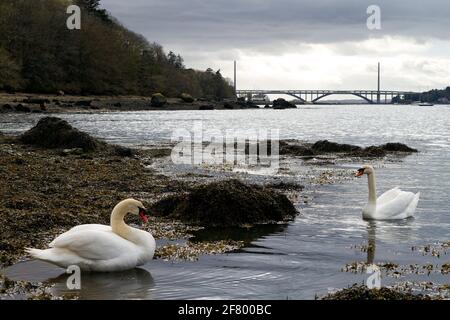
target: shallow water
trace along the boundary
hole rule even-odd
[[[191,129],[195,121],[201,121],[206,130],[251,128],[280,129],[280,139],[292,138],[313,141],[324,139],[367,146],[389,142],[402,142],[420,150],[419,154],[409,156],[401,162],[376,163],[379,193],[399,185],[404,190],[423,193],[415,218],[403,221],[369,223],[361,219],[361,209],[367,201],[367,182],[359,178],[345,183],[320,187],[313,193],[314,201],[302,209],[296,220],[288,225],[256,232],[248,246],[237,252],[214,256],[202,256],[198,262],[176,262],[154,261],[140,270],[122,275],[91,275],[83,280],[82,298],[111,298],[183,299],[232,298],[279,299],[294,298],[314,299],[315,294],[326,294],[330,288],[339,288],[364,281],[368,275],[342,272],[342,268],[353,261],[390,262],[402,265],[425,264],[441,265],[450,261],[447,254],[439,258],[413,251],[411,247],[450,241],[450,196],[450,106],[423,107],[415,106],[316,106],[294,110],[179,111],[171,112],[142,112],[59,115],[80,129],[115,143],[141,145],[167,142],[175,128]],[[7,273],[12,279],[43,280],[56,277],[60,271],[45,264],[34,262],[24,262],[10,268]],[[18,133],[31,127],[40,115],[12,115],[0,114],[0,131],[7,133]],[[396,279],[389,277],[382,277],[382,285],[405,281],[432,281],[436,283],[448,283],[448,276],[433,271],[430,275],[409,275]],[[370,243],[377,245],[373,256],[353,247]],[[58,284],[54,290],[60,293],[66,290],[64,277],[54,281]],[[356,169],[355,164],[339,164],[343,168]]]

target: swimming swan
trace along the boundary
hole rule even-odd
[[[54,241],[50,243],[50,249],[43,250],[28,248],[26,250],[31,256],[37,259],[52,263],[63,268],[75,265],[84,271],[106,272],[121,271],[128,270],[144,264],[152,260],[155,250],[155,241],[153,237],[150,233],[128,226],[124,221],[124,217],[129,213],[138,215],[146,224],[148,220],[145,209],[142,203],[133,199],[127,199],[116,205],[112,212],[110,226],[97,224],[81,225],[75,227],[57,237]]]
[[[355,177],[362,177],[365,173],[368,177],[369,195],[368,204],[363,209],[363,218],[371,220],[394,220],[405,219],[413,216],[419,201],[420,196],[420,192],[416,194],[409,192],[404,192],[397,187],[386,192],[377,199],[376,192],[376,184],[374,168],[371,166],[365,165],[355,173]]]

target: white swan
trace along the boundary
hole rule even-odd
[[[405,219],[413,216],[419,201],[420,196],[420,192],[416,194],[409,192],[404,192],[397,187],[386,192],[377,199],[376,192],[375,174],[374,169],[372,166],[365,165],[355,173],[356,178],[366,174],[368,175],[369,195],[369,202],[363,209],[363,218],[373,220],[392,220]]]
[[[48,262],[64,268],[75,265],[84,271],[106,272],[121,271],[131,269],[144,264],[152,259],[155,251],[155,241],[153,237],[150,233],[125,225],[124,218],[127,213],[138,215],[146,224],[148,220],[145,209],[141,202],[131,199],[127,199],[116,205],[112,212],[110,226],[93,224],[77,226],[57,237],[54,241],[50,243],[50,249],[43,250],[27,248],[26,251],[34,258]]]

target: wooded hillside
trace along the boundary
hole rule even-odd
[[[167,96],[177,96],[184,92],[191,94],[196,97],[228,97],[233,95],[233,88],[221,74],[212,70],[200,71],[185,68],[182,57],[172,52],[166,53],[161,45],[149,42],[143,37],[127,29],[100,7],[99,0],[0,0],[0,90],[46,93],[55,93],[61,90],[67,93],[76,94],[119,95],[150,95],[159,91]],[[82,19],[81,30],[69,30],[66,26],[66,21],[69,16],[65,11],[72,2],[78,5],[82,8]]]

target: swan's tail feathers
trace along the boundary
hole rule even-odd
[[[65,249],[57,248],[51,248],[43,250],[31,248],[26,248],[25,250],[32,258],[43,261],[51,263],[60,267],[65,268],[72,265],[82,265],[86,261],[69,250]]]
[[[64,264],[61,264],[61,255],[57,254],[60,252],[55,252],[55,249],[47,249],[43,250],[31,248],[26,248],[25,250],[32,258],[43,261],[48,262],[55,264],[59,266],[63,266],[64,268]]]
[[[25,248],[25,252],[29,254],[32,258],[43,260],[46,260],[44,259],[46,255],[45,253],[45,250],[36,249],[32,248]]]
[[[419,191],[415,196],[413,202],[414,206],[414,210],[416,208],[420,199],[421,194]]]
[[[420,198],[421,193],[419,191],[414,197],[412,201],[408,207],[407,210],[407,217],[412,217],[414,214],[418,205]]]

